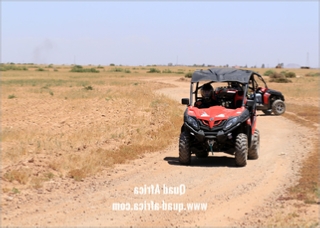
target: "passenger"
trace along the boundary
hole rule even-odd
[[[199,100],[195,102],[194,106],[198,108],[208,108],[212,106],[219,105],[220,105],[218,101],[215,96],[214,91],[214,90],[211,84],[207,83],[203,85],[201,89],[201,94],[202,98]]]

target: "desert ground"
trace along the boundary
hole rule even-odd
[[[163,73],[147,73],[147,69],[142,67],[130,68],[127,72],[109,67],[100,67],[100,73],[87,73],[69,72],[70,66],[60,66],[55,69],[47,68],[42,72],[32,68],[27,71],[6,71],[1,73],[1,227],[231,227],[319,227],[319,182],[318,178],[319,89],[319,77],[307,77],[308,70],[297,70],[297,76],[292,83],[268,83],[269,87],[282,91],[286,97],[287,111],[283,116],[265,115],[259,111],[257,127],[261,133],[259,160],[248,160],[247,167],[235,167],[233,156],[223,153],[216,153],[205,159],[192,158],[192,166],[181,166],[178,161],[178,140],[185,106],[180,103],[182,97],[189,97],[189,79],[183,75],[196,69],[191,67],[178,70],[173,67]],[[314,182],[314,190],[302,188],[304,179],[307,183]],[[261,74],[266,70],[258,69]]]

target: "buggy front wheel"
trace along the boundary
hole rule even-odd
[[[236,136],[235,150],[235,162],[237,166],[242,167],[246,166],[247,162],[248,152],[248,142],[247,135],[242,133],[241,133]]]
[[[182,132],[181,132],[179,140],[179,163],[183,165],[190,165],[191,163],[191,157],[190,140],[190,134],[184,131]]]

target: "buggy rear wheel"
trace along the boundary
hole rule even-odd
[[[260,139],[260,134],[258,129],[255,129],[255,131],[253,137],[252,144],[248,152],[248,159],[258,159],[259,155]]]
[[[179,160],[180,164],[185,165],[190,165],[191,163],[191,157],[190,140],[190,134],[184,131],[182,132],[181,132],[179,140]]]
[[[277,100],[273,102],[272,106],[272,110],[275,115],[280,115],[284,113],[286,108],[285,103],[281,100]]]
[[[248,152],[248,142],[247,135],[242,133],[241,133],[237,135],[235,145],[235,162],[237,166],[242,167],[246,166],[247,162]]]

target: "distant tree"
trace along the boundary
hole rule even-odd
[[[283,65],[283,63],[278,63],[276,67],[277,68],[283,68],[284,63]]]
[[[261,68],[265,68],[265,64],[262,64]]]
[[[110,66],[115,66],[115,64],[111,63]]]

